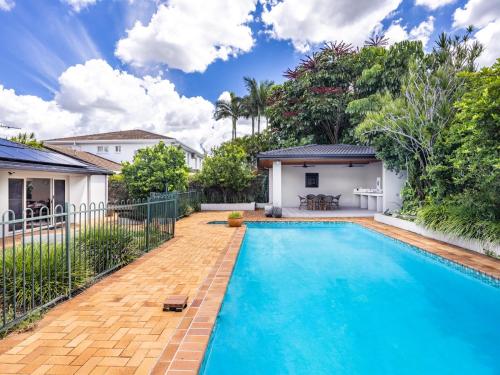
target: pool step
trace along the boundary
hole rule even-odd
[[[164,303],[163,307],[163,311],[169,311],[182,312],[185,307],[186,309],[188,300],[188,296],[178,295],[171,295],[173,296],[168,296]]]

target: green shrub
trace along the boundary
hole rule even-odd
[[[88,266],[95,274],[99,274],[116,266],[129,263],[138,257],[144,252],[141,249],[141,239],[145,239],[144,230],[129,230],[129,228],[112,226],[108,227],[91,228],[85,233],[80,235],[76,241],[76,245],[77,249],[85,254],[88,260]]]
[[[16,313],[19,315],[32,309],[49,302],[59,296],[67,295],[69,291],[66,250],[62,244],[55,245],[44,243],[34,243],[25,246],[23,250],[22,246],[16,246],[15,257],[13,248],[5,248],[5,280],[3,278],[3,272],[0,276],[0,287],[3,287],[5,281],[6,297],[2,302],[2,307],[8,311],[8,320],[12,319],[14,314],[14,299],[16,304]],[[91,272],[86,265],[83,259],[78,257],[73,257],[71,264],[72,288],[79,288],[84,286],[89,277]]]
[[[243,217],[241,213],[236,211],[233,212],[232,212],[228,215],[228,219],[241,219]]]
[[[474,207],[478,203],[466,197],[461,197],[464,199],[448,199],[441,203],[429,203],[423,206],[418,212],[417,221],[427,227],[434,230],[458,236],[465,238],[478,240],[483,242],[500,243],[500,222],[489,217],[488,214],[491,210]]]

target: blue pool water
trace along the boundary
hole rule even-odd
[[[399,374],[500,374],[500,289],[450,266],[422,254],[403,244],[354,224],[316,224],[257,223],[249,224],[236,266],[202,368],[202,374]]]

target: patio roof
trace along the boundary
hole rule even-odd
[[[375,154],[375,150],[371,146],[340,144],[332,144],[324,145],[313,144],[309,145],[273,150],[257,154],[258,164],[261,167],[270,167],[273,161],[282,160],[284,164],[294,164],[314,161],[315,163],[328,164],[348,163],[352,162],[361,163],[366,163],[378,161]]]

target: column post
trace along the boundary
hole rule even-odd
[[[275,207],[282,207],[282,168],[281,161],[275,161],[273,162],[272,185],[272,205]]]

